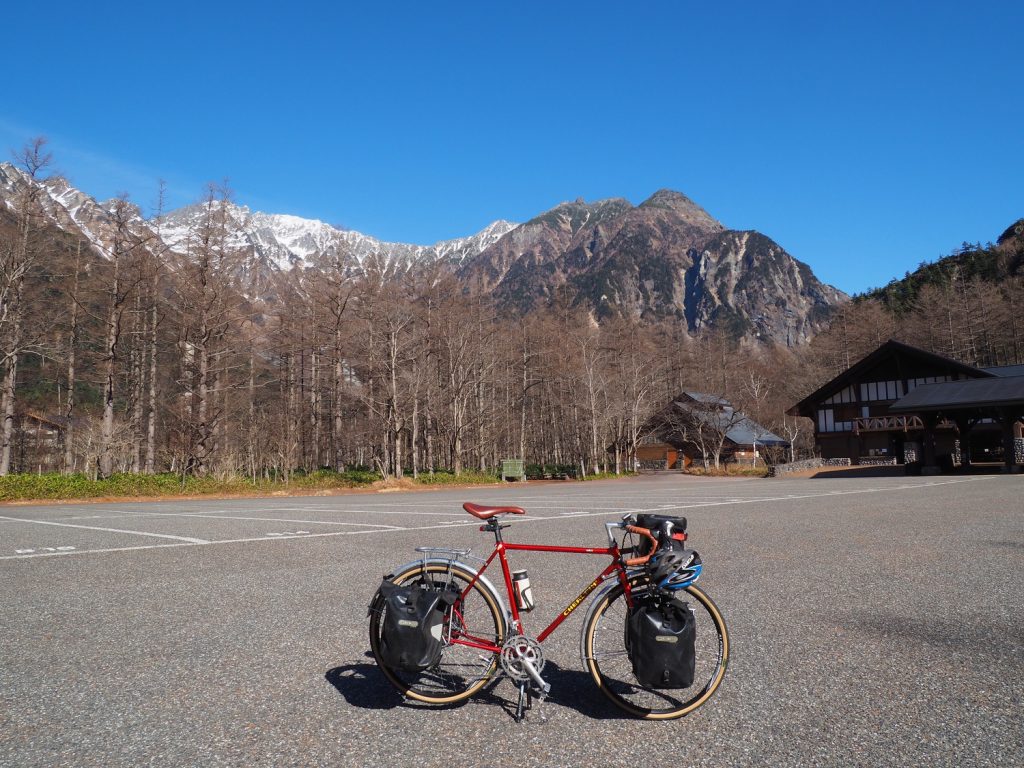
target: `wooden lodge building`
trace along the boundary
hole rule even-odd
[[[1024,460],[1024,366],[977,368],[896,341],[892,339],[792,407],[787,413],[808,417],[814,421],[816,442],[823,459],[850,459],[850,463],[920,463],[927,473],[981,461],[1002,461],[1011,472]]]
[[[713,460],[712,451],[719,450],[719,461],[754,464],[767,447],[788,448],[789,443],[734,408],[731,403],[717,396],[694,392],[682,392],[645,424],[636,451],[637,461],[642,469],[685,469],[696,461]]]

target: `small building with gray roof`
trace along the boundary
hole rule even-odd
[[[643,468],[683,469],[698,461],[708,464],[731,462],[754,464],[758,458],[763,458],[765,448],[788,448],[788,442],[733,407],[729,401],[717,395],[690,391],[681,393],[662,409],[644,425],[637,449],[637,458]]]

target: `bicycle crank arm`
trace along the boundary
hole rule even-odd
[[[546,683],[540,675],[531,659],[519,651],[519,661],[543,694],[546,695],[550,692],[550,684]]]

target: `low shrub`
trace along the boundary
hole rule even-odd
[[[584,475],[581,479],[585,481],[609,479],[615,479],[624,477],[635,476],[637,473],[630,471],[625,471],[618,474],[611,472],[602,472]]]
[[[361,469],[338,473],[328,469],[310,473],[293,474],[288,484],[279,478],[270,480],[260,479],[254,483],[251,479],[239,476],[222,477],[181,475],[170,473],[152,475],[132,474],[115,474],[109,478],[94,480],[83,474],[15,474],[0,478],[0,500],[63,499],[79,499],[109,497],[140,497],[182,495],[242,494],[280,490],[325,490],[366,486],[380,479],[378,474]]]
[[[574,478],[579,477],[579,467],[574,464],[528,464],[523,468],[528,479],[545,479],[565,477]]]
[[[478,470],[464,470],[458,475],[446,470],[436,470],[432,473],[420,472],[417,479],[418,483],[426,485],[461,485],[484,484],[495,484],[501,481],[496,473],[488,472],[482,472]]]
[[[702,467],[692,465],[684,471],[688,474],[702,476],[727,477],[757,477],[762,478],[767,476],[768,471],[766,467],[762,466],[753,467],[746,465],[728,464],[718,468],[710,467],[706,470]]]
[[[321,469],[311,473],[292,476],[291,485],[298,488],[319,489],[346,488],[365,486],[381,479],[379,474],[363,469],[350,469],[343,472],[338,472],[332,469]]]

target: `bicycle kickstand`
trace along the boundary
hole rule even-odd
[[[528,690],[527,682],[520,682],[518,685],[519,693],[518,700],[514,717],[516,722],[519,723],[524,719],[525,711],[531,708],[532,704]]]
[[[534,709],[534,700],[537,703],[536,712],[538,719],[542,722],[547,722],[547,717],[543,714],[541,706],[544,700],[544,695],[535,696],[530,686],[528,680],[518,684],[519,694],[515,715],[515,721],[518,723],[523,721],[526,711]]]

